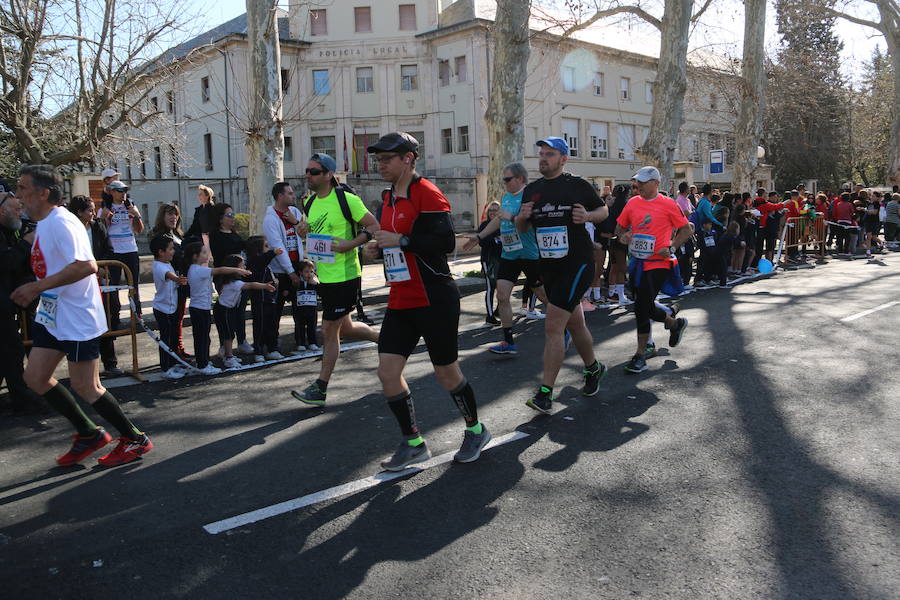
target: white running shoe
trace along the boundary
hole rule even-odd
[[[242,364],[241,360],[234,356],[230,356],[232,357],[227,357],[224,361],[224,366],[227,368],[236,368],[241,366]]]
[[[532,320],[541,320],[546,318],[546,315],[539,310],[538,308],[533,311],[525,311],[525,318]]]
[[[206,375],[216,375],[222,373],[222,369],[216,367],[212,364],[210,362],[207,366],[199,370],[201,374]]]
[[[257,363],[266,361],[265,360],[265,356],[261,355],[258,354],[253,356],[253,362]]]
[[[316,351],[320,349],[321,348],[317,345],[315,344],[311,344],[308,346],[308,350],[312,351]]]
[[[253,354],[254,349],[252,345],[245,340],[245,341],[238,345],[236,349],[239,353],[246,354]]]
[[[186,375],[185,371],[177,367],[174,366],[167,370],[163,372],[162,375],[165,379],[176,380],[182,378]]]
[[[269,353],[265,355],[265,359],[268,360],[280,360],[285,358],[285,356],[278,351],[274,351],[270,352]]]

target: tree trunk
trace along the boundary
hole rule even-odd
[[[531,7],[531,0],[498,0],[496,17],[493,30],[494,59],[490,90],[490,99],[485,116],[489,137],[488,199],[499,199],[502,194],[501,180],[503,168],[509,163],[522,160],[525,140],[524,131],[524,100],[528,61],[530,53],[529,30],[528,26]]]
[[[653,86],[653,105],[649,136],[639,151],[645,163],[657,165],[662,176],[660,189],[667,190],[674,174],[673,162],[683,115],[684,98],[687,87],[686,59],[693,0],[666,0],[664,14],[661,23],[661,41],[657,74]]]
[[[888,159],[886,175],[886,183],[891,186],[900,184],[900,17],[896,8],[892,8],[887,0],[879,0],[878,6],[881,17],[881,22],[884,27],[883,33],[885,37],[893,69],[894,85],[891,132],[888,149]]]
[[[735,131],[735,144],[734,171],[732,181],[732,192],[755,192],[754,174],[758,164],[757,152],[762,128],[762,115],[764,110],[766,81],[764,58],[766,0],[745,0],[744,44],[743,49],[741,77],[742,94],[738,119]]]
[[[249,120],[245,144],[248,166],[247,170],[250,213],[250,234],[259,234],[262,230],[262,221],[271,196],[272,185],[283,179],[283,157],[284,149],[280,71],[280,49],[275,14],[276,0],[246,0],[249,44]]]

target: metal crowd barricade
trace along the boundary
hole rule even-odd
[[[817,247],[819,256],[823,258],[826,256],[826,246],[827,228],[824,215],[817,215],[814,221],[807,216],[803,215],[797,217],[790,217],[785,220],[779,256],[782,249],[793,247],[801,248],[810,245]]]
[[[130,298],[135,298],[134,277],[127,265],[117,260],[98,260],[98,278],[104,268],[107,274],[107,283],[109,267],[116,267],[121,269],[127,285],[103,285],[101,280],[100,290],[105,297],[104,310],[107,323],[111,323],[110,303],[107,296],[126,289]],[[128,375],[141,382],[146,381],[139,371],[137,344],[137,332],[136,325],[137,319],[132,302],[128,302],[130,318],[129,327],[122,329],[106,331],[100,338],[114,338],[126,336],[131,336],[132,360],[132,366],[131,371],[125,371]],[[20,319],[23,342],[26,347],[31,347],[32,341],[30,337],[29,328],[31,321],[31,317],[24,309],[20,311]]]

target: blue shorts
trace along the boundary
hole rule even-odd
[[[84,341],[62,341],[55,338],[43,325],[36,323],[32,323],[32,346],[35,348],[46,348],[60,351],[65,353],[69,362],[81,362],[99,359],[100,354],[99,347],[100,338]]]

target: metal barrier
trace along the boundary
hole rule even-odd
[[[823,259],[826,255],[826,244],[827,230],[824,215],[816,215],[815,221],[804,215],[797,217],[787,217],[784,222],[779,251],[779,257],[784,249],[794,247],[800,248],[809,245],[819,248],[819,256]]]
[[[140,382],[147,381],[139,372],[136,330],[137,316],[134,311],[133,302],[128,302],[130,317],[130,323],[128,328],[107,331],[100,338],[114,338],[126,336],[131,336],[132,358],[132,369],[126,373]],[[108,272],[110,267],[120,268],[125,278],[127,285],[100,285],[101,293],[105,296],[124,290],[128,291],[129,298],[135,298],[134,277],[127,265],[117,260],[97,260],[98,272],[97,277],[100,278],[101,271],[105,268],[108,278]],[[23,343],[27,347],[31,347],[32,343],[29,333],[29,327],[31,323],[31,317],[23,308],[20,312],[20,319]],[[111,323],[110,302],[106,300],[103,304],[107,323]],[[101,284],[104,279],[100,279]]]

